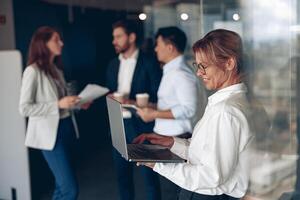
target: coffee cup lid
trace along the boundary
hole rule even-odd
[[[147,93],[140,93],[135,95],[137,96],[135,97],[149,97],[149,94]]]

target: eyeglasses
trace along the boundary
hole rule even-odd
[[[199,69],[200,71],[200,72],[205,74],[206,72],[206,68],[208,68],[203,65],[204,64],[194,62],[192,63],[193,67],[193,68],[195,71],[196,73]]]

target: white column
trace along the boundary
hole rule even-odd
[[[0,92],[1,96],[0,105],[0,175],[0,199],[12,199],[12,189],[15,189],[17,199],[28,200],[32,199],[31,198],[28,151],[24,144],[25,136],[25,119],[21,117],[18,111],[18,105],[20,92],[22,68],[21,59],[21,54],[17,51],[0,51]]]

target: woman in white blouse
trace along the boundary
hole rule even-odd
[[[159,144],[170,148],[172,152],[187,160],[187,163],[138,163],[153,168],[153,170],[162,175],[181,187],[179,196],[179,200],[225,200],[238,199],[244,196],[247,190],[249,177],[247,154],[249,150],[249,144],[252,137],[249,123],[250,115],[250,111],[249,104],[246,97],[247,90],[245,86],[242,82],[243,69],[242,68],[242,42],[240,36],[234,32],[222,29],[218,29],[210,32],[203,38],[193,45],[193,49],[197,62],[193,64],[197,71],[197,76],[201,78],[207,89],[217,91],[208,98],[208,103],[202,118],[197,124],[194,129],[192,137],[188,140],[175,137],[162,136],[155,134],[143,134],[135,139],[135,143],[141,143],[147,140],[154,144]]]

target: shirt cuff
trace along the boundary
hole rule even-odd
[[[171,108],[171,111],[175,119],[183,119],[184,118],[183,113],[184,113],[182,107],[181,106],[178,106]]]
[[[172,147],[171,146],[170,151],[179,156],[182,157],[182,153],[183,155],[187,147],[187,143],[186,139],[182,139],[177,137],[173,137],[174,141],[174,143]],[[185,157],[184,159],[186,159]]]
[[[182,149],[182,145],[181,147],[182,144],[180,144],[181,141],[179,140],[183,140],[177,137],[173,137],[174,142],[171,148],[169,149],[174,153],[178,151],[178,150]]]

